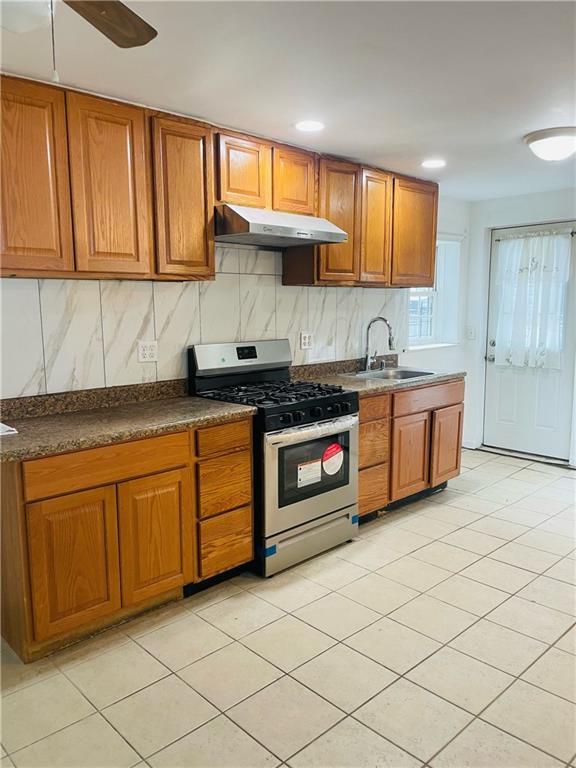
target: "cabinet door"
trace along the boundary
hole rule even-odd
[[[431,467],[431,486],[434,487],[460,474],[461,451],[463,420],[463,403],[434,411],[432,415],[432,444]]]
[[[361,205],[360,170],[356,165],[344,162],[321,159],[320,164],[319,197],[319,215],[344,230],[348,236],[347,242],[338,244],[320,246],[318,277],[320,281],[341,282],[350,282],[359,280],[359,238]]]
[[[120,551],[122,574],[122,601],[124,606],[133,605],[152,597],[169,591],[193,580],[193,538],[194,514],[191,485],[191,469],[186,468],[162,473],[119,484],[119,511]]]
[[[116,494],[114,485],[81,492],[27,505],[28,542],[30,557],[30,572],[35,639],[39,641],[80,628],[96,619],[112,614],[121,607],[120,594]]]
[[[435,277],[436,222],[437,218],[438,187],[434,184],[395,177],[393,199],[393,224],[391,284],[395,286],[433,286]]]
[[[430,486],[429,475],[430,413],[419,413],[393,419],[391,490],[391,500],[395,501],[423,490]]]
[[[301,151],[285,148],[273,147],[273,208],[277,210],[295,213],[311,215],[315,213],[316,183],[316,161],[314,155]]]
[[[361,282],[375,283],[386,285],[390,282],[391,248],[392,238],[391,224],[392,202],[392,177],[385,173],[364,169],[362,175],[362,220],[361,243]]]
[[[211,277],[214,273],[213,192],[212,183],[213,166],[212,153],[212,137],[210,129],[184,122],[154,117],[153,124],[155,202],[157,241],[157,273],[188,276]]]
[[[230,135],[218,134],[218,196],[220,200],[234,204],[261,207],[271,207],[271,146],[266,143],[251,139],[245,139]]]
[[[138,107],[120,104],[74,92],[67,92],[71,176],[77,270],[116,273],[146,274],[151,271],[152,247],[152,226],[149,159],[145,111]]]
[[[0,251],[3,269],[57,270],[65,271],[74,269],[73,256],[66,123],[65,97],[62,91],[44,85],[2,77],[1,86],[1,196]]]

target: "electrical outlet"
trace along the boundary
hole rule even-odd
[[[465,330],[466,340],[471,341],[475,341],[476,339],[476,330],[474,326],[466,326]]]
[[[139,363],[157,362],[158,358],[158,343],[156,340],[146,341],[139,340],[137,349],[138,359]]]
[[[300,350],[306,350],[311,349],[313,345],[313,334],[308,332],[301,332],[300,337]]]

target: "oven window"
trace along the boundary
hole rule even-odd
[[[278,504],[280,508],[347,485],[349,481],[349,431],[338,434],[322,437],[280,448],[278,452]]]

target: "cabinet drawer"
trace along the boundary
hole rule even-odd
[[[251,439],[251,420],[246,420],[196,430],[196,448],[198,457],[202,457],[230,451],[235,449],[249,446]]]
[[[185,465],[190,460],[188,433],[183,432],[150,438],[32,460],[23,463],[25,494],[27,501],[49,497],[146,475]]]
[[[390,413],[390,396],[388,395],[369,397],[360,399],[360,409],[359,407],[360,422],[364,422],[373,420],[382,419],[388,417]]]
[[[359,467],[360,469],[387,462],[389,457],[389,419],[373,421],[360,424],[359,433]]]
[[[432,410],[459,403],[464,400],[464,380],[460,380],[442,384],[429,386],[394,394],[393,411],[394,416],[402,416]]]
[[[251,452],[246,450],[199,462],[197,467],[198,479],[198,514],[200,518],[204,518],[219,514],[226,511],[250,504],[252,500],[252,479]]]
[[[382,464],[359,471],[359,513],[361,516],[380,509],[387,505],[388,501],[389,464]]]
[[[249,505],[202,522],[198,525],[200,529],[199,542],[199,565],[200,577],[203,579],[250,561],[253,557],[252,509]]]

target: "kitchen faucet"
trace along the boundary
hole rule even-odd
[[[370,356],[370,346],[369,342],[370,338],[370,330],[373,325],[379,321],[385,323],[388,329],[388,342],[389,352],[395,351],[395,342],[391,325],[387,319],[381,316],[377,316],[368,323],[366,334],[365,368],[366,372],[372,369],[372,365],[376,360],[377,350],[374,350],[374,354]]]

